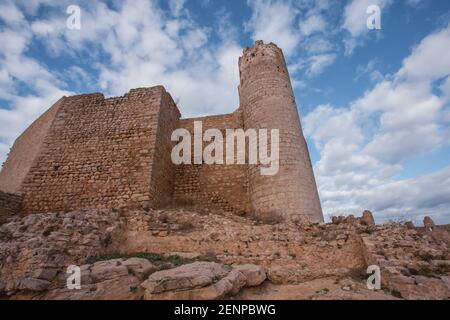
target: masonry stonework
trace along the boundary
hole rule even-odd
[[[21,210],[22,198],[21,196],[15,194],[7,193],[0,191],[0,224],[7,220],[7,219],[20,213]]]
[[[261,41],[257,41],[255,47],[244,50],[244,55],[239,59],[240,77],[240,84],[239,88],[240,104],[243,110],[244,129],[255,128],[280,129],[280,166],[278,174],[271,176],[265,176],[260,174],[259,166],[248,166],[249,191],[250,201],[255,211],[278,212],[285,216],[299,215],[313,221],[323,221],[323,216],[308,150],[302,131],[296,104],[292,89],[288,72],[282,51],[275,44],[265,44]]]
[[[63,98],[30,126],[16,141],[0,175],[0,191],[19,193],[23,196],[22,212],[27,213],[95,208],[99,209],[133,207],[162,207],[172,204],[198,204],[215,206],[231,212],[241,213],[295,215],[313,221],[323,221],[318,194],[307,147],[302,131],[288,72],[281,49],[273,44],[265,44],[258,41],[254,48],[246,48],[239,62],[241,82],[239,88],[240,106],[234,113],[193,119],[180,119],[180,112],[169,94],[162,86],[134,89],[124,96],[105,99],[101,93],[89,94]],[[193,132],[194,121],[202,121],[204,131],[211,128],[220,129],[224,134],[227,129],[280,129],[280,170],[275,176],[262,176],[258,166],[241,164],[190,164],[174,165],[171,159],[171,150],[175,143],[171,139],[172,132],[179,127]]]

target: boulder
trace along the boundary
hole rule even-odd
[[[234,295],[238,293],[242,287],[244,287],[246,283],[246,278],[242,273],[236,270],[232,270],[222,279],[208,286],[178,291],[170,291],[154,294],[146,290],[144,295],[144,299],[149,300],[213,300],[220,299],[228,295]]]
[[[22,280],[20,283],[19,289],[24,290],[36,291],[38,292],[47,290],[50,286],[51,284],[49,281],[40,279],[33,278],[29,277]]]
[[[219,299],[227,295],[235,295],[246,285],[247,280],[244,274],[236,269],[230,269],[230,268],[214,262],[196,262],[185,265],[173,269],[155,272],[140,286],[145,290],[144,298],[148,300],[208,300]]]
[[[365,210],[363,213],[361,220],[361,224],[368,225],[366,226],[371,226],[375,225],[375,221],[373,215],[371,211]]]
[[[428,231],[433,231],[435,227],[435,223],[434,222],[431,218],[432,217],[426,216],[423,221],[425,229]]]
[[[405,227],[406,225],[407,229],[411,230],[415,229],[415,226],[413,222],[412,221],[409,221],[405,222]]]
[[[90,276],[94,282],[100,282],[111,279],[119,277],[128,275],[128,268],[122,263],[125,262],[121,259],[111,259],[113,260],[103,261],[97,262],[92,265],[90,269]]]
[[[296,283],[297,281],[297,274],[293,267],[289,267],[279,266],[275,266],[271,268],[270,268],[267,275],[268,279],[274,284],[281,284]]]
[[[244,264],[246,265],[239,265],[233,266],[233,268],[241,272],[246,278],[246,286],[257,286],[261,284],[266,278],[266,274],[265,269],[261,266],[249,264]]]
[[[229,269],[215,262],[193,262],[195,263],[188,264],[175,268],[161,271],[153,273],[146,281],[140,285],[145,288],[148,293],[154,294],[169,291],[174,291],[205,287],[211,284],[216,280],[224,277],[229,273]]]
[[[152,273],[158,270],[158,268],[149,261],[146,259],[134,257],[123,262],[123,265],[127,267],[130,272],[137,277],[142,280],[144,280]]]

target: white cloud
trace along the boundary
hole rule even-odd
[[[325,19],[320,15],[312,15],[300,22],[299,26],[301,31],[303,35],[308,36],[316,32],[322,32],[326,29],[327,25]]]
[[[322,73],[323,70],[334,62],[336,58],[336,54],[322,54],[318,55],[314,55],[309,58],[309,64],[307,72],[308,75],[316,75]]]
[[[342,28],[350,34],[344,39],[345,49],[347,54],[351,54],[356,47],[364,42],[367,35],[370,30],[367,27],[367,20],[369,16],[367,13],[367,8],[371,5],[376,5],[380,7],[381,11],[381,21],[383,21],[383,12],[392,2],[392,0],[352,0],[344,9]]]
[[[115,7],[109,7],[103,3],[82,3],[82,30],[74,31],[66,28],[65,2],[36,1],[12,3],[8,2],[8,9],[1,12],[10,12],[7,20],[2,13],[0,17],[5,23],[5,27],[0,29],[0,98],[8,101],[9,107],[0,109],[0,140],[3,146],[0,152],[0,161],[5,160],[5,145],[11,145],[13,141],[28,125],[62,96],[75,94],[64,89],[82,81],[99,85],[107,95],[124,95],[130,88],[163,84],[179,103],[184,116],[202,115],[235,111],[238,106],[237,86],[239,82],[238,67],[238,58],[242,53],[242,49],[231,36],[211,45],[210,30],[200,26],[190,18],[181,2],[173,2],[171,14],[178,17],[172,18],[157,5],[156,1],[139,0],[116,3]],[[95,75],[75,65],[68,66],[65,72],[50,69],[27,55],[27,47],[36,39],[54,56],[68,55],[73,57],[89,55],[92,67],[98,70]],[[49,10],[45,20],[25,19],[23,12],[34,15],[43,2],[51,7],[60,6],[54,11]],[[15,89],[24,85],[31,91],[26,94],[20,93]],[[219,23],[222,28],[228,23],[226,15]]]
[[[247,1],[252,10],[252,16],[246,27],[252,34],[252,40],[262,40],[266,42],[274,42],[283,49],[284,53],[288,56],[293,54],[300,40],[300,34],[297,29],[296,22],[298,11],[290,2],[286,1],[256,0],[252,1]]]
[[[450,217],[441,214],[450,204],[449,188],[450,184],[450,168],[420,177],[397,181],[397,175],[401,172],[406,161],[419,155],[428,153],[448,144],[449,129],[448,112],[446,108],[447,79],[441,84],[442,95],[438,96],[434,89],[435,81],[447,76],[450,71],[450,65],[445,61],[436,68],[432,66],[422,72],[417,72],[433,58],[433,50],[439,45],[440,50],[450,51],[450,25],[426,37],[420,43],[403,62],[402,66],[397,73],[389,77],[385,77],[371,90],[345,108],[338,108],[328,105],[318,107],[304,118],[305,133],[311,138],[320,154],[320,158],[315,167],[323,208],[327,215],[357,212],[366,209],[372,209],[380,220],[407,215],[419,216],[429,213],[442,221]]]
[[[183,9],[186,2],[186,0],[170,0],[168,1],[171,12],[173,16],[177,17],[181,14]]]

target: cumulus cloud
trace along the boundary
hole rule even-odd
[[[304,20],[300,21],[299,27],[303,35],[308,36],[312,34],[318,32],[324,32],[327,26],[325,19],[320,15],[312,15],[310,16]]]
[[[82,15],[81,30],[76,31],[66,28],[66,7],[71,1],[36,1],[5,2],[1,4],[0,18],[4,25],[0,30],[0,98],[8,103],[0,108],[0,161],[4,160],[7,146],[35,119],[62,96],[76,94],[67,90],[81,82],[94,84],[109,96],[122,95],[132,88],[162,84],[174,95],[184,116],[191,116],[230,112],[238,107],[237,86],[239,82],[237,63],[242,50],[233,37],[221,38],[219,42],[210,40],[213,29],[202,27],[190,18],[183,1],[170,1],[170,12],[163,11],[156,1],[146,0],[116,2],[113,7],[101,2],[80,1]],[[80,65],[68,65],[64,72],[54,70],[28,55],[28,47],[38,40],[51,56],[60,57],[64,55],[77,59],[88,57],[91,62],[90,67],[95,71],[85,69]],[[48,6],[45,19],[32,19],[42,5]],[[222,17],[219,28],[227,23],[227,17]],[[27,89],[26,93],[20,90],[24,85]]]
[[[300,34],[297,29],[296,24],[297,16],[299,12],[298,9],[293,6],[291,2],[285,1],[259,0],[247,1],[252,10],[252,15],[250,21],[246,24],[246,28],[252,33],[253,40],[263,40],[266,42],[272,42],[276,43],[283,48],[284,52],[287,56],[293,54],[300,40]]]
[[[344,9],[342,28],[348,32],[348,35],[344,38],[345,50],[346,54],[351,54],[356,47],[362,44],[370,31],[367,27],[367,20],[369,16],[367,13],[367,8],[372,5],[377,5],[381,10],[381,17],[383,17],[383,10],[387,9],[392,4],[392,0],[351,0]]]
[[[0,107],[0,163],[4,160],[9,147],[20,132],[58,99],[63,96],[71,93],[61,88],[61,82],[46,67],[36,60],[27,56],[26,51],[33,36],[31,27],[18,7],[12,2],[8,1],[2,4],[0,19],[5,24],[0,30],[0,82],[1,86],[0,93],[0,99],[10,102],[8,108]],[[22,85],[27,85],[30,92],[25,95],[18,94]]]
[[[398,72],[391,76],[383,79],[371,90],[345,108],[339,108],[329,105],[323,105],[318,107],[304,118],[305,133],[310,136],[320,154],[320,158],[315,167],[324,210],[328,215],[372,209],[377,211],[379,219],[384,220],[392,216],[434,214],[441,221],[450,217],[442,214],[442,208],[450,205],[449,176],[450,168],[426,176],[413,178],[406,180],[396,180],[397,175],[401,172],[406,161],[421,154],[426,154],[448,144],[449,121],[445,120],[447,115],[445,90],[446,82],[442,85],[442,94],[438,95],[434,89],[435,81],[449,76],[450,66],[445,61],[437,68],[431,67],[422,73],[415,71],[429,63],[438,44],[442,50],[450,50],[450,25],[424,38],[405,60]]]

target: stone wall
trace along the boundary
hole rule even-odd
[[[152,197],[152,207],[158,207],[169,204],[172,200],[174,190],[175,178],[175,166],[171,160],[171,151],[174,144],[171,140],[171,135],[174,130],[178,128],[180,113],[170,94],[163,92],[161,107],[158,119],[158,127],[156,135],[155,145],[148,151],[153,153],[153,165],[151,169],[151,176],[150,193]]]
[[[102,94],[90,94],[66,98],[44,142],[40,153],[23,184],[24,210],[28,213],[33,212],[58,211],[76,208],[107,208],[150,204],[152,194],[150,186],[151,172],[155,159],[155,146],[158,138],[157,133],[158,122],[165,120],[158,116],[166,93],[162,86],[145,89],[135,89],[121,97],[105,99]]]
[[[179,203],[206,204],[212,204],[228,211],[245,212],[249,209],[248,201],[246,171],[246,165],[223,165],[217,164],[211,165],[201,164],[192,164],[190,165],[178,165],[177,169],[174,200]],[[238,129],[243,127],[242,117],[239,109],[232,114],[186,119],[180,120],[180,127],[189,130],[193,136],[194,121],[202,121],[203,131],[214,128],[221,130],[225,139],[225,129]],[[208,145],[211,142],[204,142],[204,146]],[[195,156],[192,150],[192,159]],[[226,154],[224,146],[224,156]]]
[[[0,191],[0,224],[4,222],[8,218],[20,213],[20,211],[22,203],[22,198],[20,195],[7,193]]]
[[[51,125],[65,98],[63,97],[42,115],[22,134],[17,138],[1,171],[0,172],[0,190],[5,192],[14,193],[18,192],[24,179],[38,154]]]
[[[159,207],[172,203],[212,204],[228,211],[265,216],[300,216],[313,221],[323,221],[318,194],[308,150],[302,131],[288,72],[282,52],[276,45],[257,42],[254,48],[247,48],[239,61],[240,76],[241,80],[239,88],[240,106],[236,112],[230,114],[180,120],[180,112],[170,96],[162,86],[134,89],[124,96],[106,99],[99,93],[74,96],[61,99],[22,134],[16,141],[0,175],[0,190],[24,194],[23,210],[27,213],[92,208],[98,209],[142,206]],[[221,130],[224,139],[226,129],[280,129],[280,171],[274,176],[261,176],[260,165],[236,164],[190,164],[175,166],[170,157],[172,148],[171,133],[180,126],[192,132],[195,121],[202,121],[204,131],[212,128]]]
[[[240,74],[241,78],[239,89],[240,105],[242,109],[245,129],[279,129],[279,150],[280,164],[277,175],[267,176],[261,175],[260,166],[251,165],[248,170],[249,194],[255,214],[279,214],[287,216],[297,215],[312,221],[323,221],[323,217],[318,194],[308,150],[302,131],[298,112],[290,81],[289,75],[282,51],[274,44],[265,44],[259,40],[253,48],[247,48],[239,61]]]

